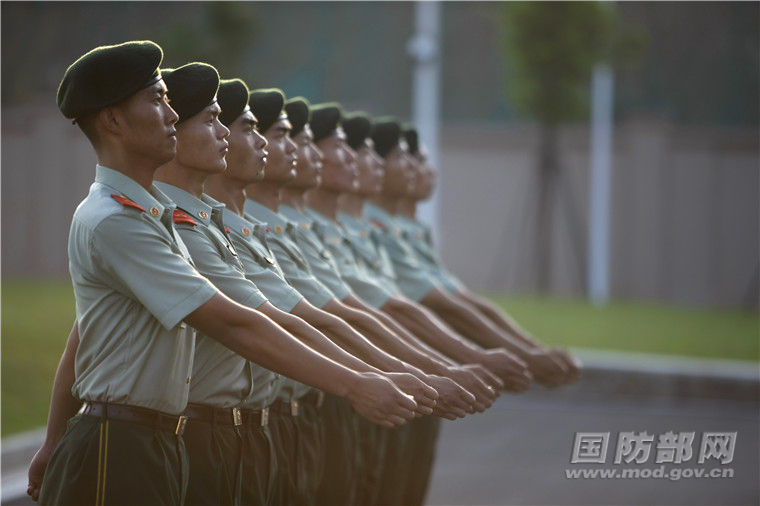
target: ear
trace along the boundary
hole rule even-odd
[[[124,119],[120,109],[114,106],[110,106],[104,108],[99,111],[97,120],[103,130],[113,135],[121,135],[124,124]]]

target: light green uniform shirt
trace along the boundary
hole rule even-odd
[[[75,211],[70,231],[68,250],[70,271],[75,294],[80,341],[75,360],[75,380],[71,393],[80,400],[134,405],[177,415],[185,409],[189,394],[195,339],[195,331],[182,322],[185,317],[208,301],[218,292],[191,264],[188,251],[172,225],[173,203],[154,186],[148,191],[123,173],[97,165],[95,180],[88,195]]]
[[[399,292],[395,280],[396,276],[391,259],[386,250],[378,245],[377,235],[378,231],[366,221],[345,213],[338,212],[338,220],[342,225],[349,243],[353,251],[357,264],[376,279],[380,281],[386,289],[394,293]]]
[[[199,272],[212,282],[225,295],[244,306],[257,308],[267,300],[258,288],[245,278],[243,266],[224,229],[223,216],[224,205],[204,195],[202,200],[173,185],[157,182],[156,186],[166,194],[177,206],[174,218],[175,228],[184,241]],[[189,402],[224,408],[241,406],[254,391],[251,363],[247,360],[221,344],[216,340],[199,332],[196,339],[195,352]]]
[[[279,213],[292,223],[294,227],[289,231],[307,261],[312,272],[317,279],[327,286],[338,300],[344,300],[351,293],[351,289],[341,277],[336,258],[332,254],[330,249],[322,242],[313,229],[315,225],[313,219],[292,207],[281,205]]]
[[[229,235],[237,251],[245,269],[245,276],[259,287],[259,288],[274,306],[289,313],[304,297],[287,282],[275,256],[268,247],[265,234],[265,224],[251,217],[244,218],[226,209],[224,210],[225,223],[229,230]],[[257,391],[246,405],[252,409],[260,409],[270,404],[279,396],[283,388],[287,391],[281,395],[287,399],[293,392],[293,381],[263,368],[258,368],[253,379],[257,385]],[[271,383],[270,391],[265,397],[261,395],[258,386],[266,381]]]
[[[339,270],[341,277],[364,302],[377,309],[385,305],[394,293],[388,290],[376,279],[358,265],[352,248],[342,226],[316,211],[312,209],[306,209],[307,215],[314,220],[313,233],[328,249],[331,253]]]
[[[420,263],[411,247],[403,240],[401,228],[394,218],[380,208],[370,203],[366,203],[364,207],[364,216],[377,230],[377,240],[379,245],[385,248],[393,264],[396,277],[396,284],[404,295],[413,300],[418,302],[425,298],[432,290],[439,286],[437,282]]]
[[[281,215],[250,199],[245,200],[244,211],[247,220],[260,222],[260,226],[264,228],[267,245],[275,257],[288,283],[316,307],[322,308],[334,297],[331,291],[314,277],[306,260],[288,231],[294,227]],[[278,398],[291,401],[298,399],[310,392],[312,388],[289,378],[283,378]]]
[[[396,215],[395,218],[402,230],[402,237],[412,248],[420,262],[437,281],[449,292],[453,293],[461,290],[463,286],[459,280],[447,269],[436,252],[432,242],[432,238],[429,228],[417,221],[413,220],[401,215]]]

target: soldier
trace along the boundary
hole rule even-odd
[[[421,264],[426,268],[451,295],[477,309],[482,316],[530,348],[539,349],[544,347],[508,315],[501,311],[488,301],[474,294],[446,268],[433,247],[430,229],[418,221],[415,216],[418,202],[429,199],[435,187],[436,177],[435,169],[430,165],[424,146],[420,145],[418,133],[413,127],[408,126],[403,130],[411,157],[410,161],[414,176],[414,182],[409,188],[409,194],[399,202],[398,213],[394,216],[402,229],[403,237],[412,248]],[[568,383],[576,380],[580,374],[580,365],[566,350],[558,348],[547,348],[553,357],[567,367],[567,375],[562,383]],[[503,346],[504,342],[494,341],[489,342],[484,339],[478,343],[487,348]]]
[[[349,400],[366,416],[389,427],[413,418],[418,405],[384,377],[350,370],[309,349],[261,314],[230,301],[194,270],[185,246],[172,227],[173,204],[152,183],[155,170],[175,157],[177,143],[175,126],[178,116],[167,103],[167,89],[158,70],[163,54],[160,48],[149,40],[99,47],[84,55],[67,69],[58,91],[58,105],[65,117],[75,120],[93,145],[98,161],[95,184],[74,214],[69,241],[70,270],[77,302],[77,319],[62,360],[75,360],[58,366],[46,441],[31,463],[29,493],[45,504],[120,503],[183,503],[187,481],[187,457],[182,436],[193,360],[194,334],[192,327],[219,340],[242,356]],[[85,402],[81,411],[63,428],[79,402]]]

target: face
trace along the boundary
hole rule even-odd
[[[169,105],[166,86],[162,79],[147,87],[111,108],[112,120],[118,121],[121,140],[129,151],[155,162],[157,166],[172,160],[176,154],[177,144],[175,125],[178,120],[178,115]]]
[[[274,123],[264,134],[264,136],[268,143],[268,153],[264,178],[265,181],[280,182],[286,183],[292,180],[295,176],[296,152],[296,144],[289,138],[289,133],[292,127],[290,122],[286,119],[281,119]]]
[[[226,168],[226,162],[225,157],[228,152],[228,143],[226,139],[231,132],[219,121],[220,107],[217,103],[213,103],[192,117],[184,121],[177,126],[177,152],[176,161],[183,166],[211,174],[222,173]]]
[[[227,162],[227,169],[225,173],[226,178],[234,179],[246,184],[258,182],[264,177],[264,168],[267,161],[267,140],[257,131],[257,120],[251,111],[247,111],[241,115],[229,126],[230,134],[228,138],[229,150],[226,158]]]
[[[374,143],[371,138],[367,138],[356,150],[357,156],[358,182],[358,187],[357,192],[368,196],[378,194],[382,189],[383,184],[384,160],[378,155],[374,149]]]
[[[321,176],[323,165],[323,154],[313,142],[313,134],[308,124],[306,124],[301,132],[292,138],[297,147],[296,177],[287,185],[290,187],[308,189],[318,187],[321,181]]]
[[[346,142],[346,136],[342,129],[337,129],[334,133],[320,140],[317,144],[318,148],[322,151],[324,158],[323,164],[321,189],[336,192],[355,192],[358,186],[358,173],[356,165],[356,153]]]
[[[413,167],[410,163],[410,158],[405,140],[396,145],[386,157],[385,162],[383,193],[393,196],[398,197],[406,196],[413,187],[414,181],[414,176]]]
[[[416,185],[412,196],[417,200],[425,200],[431,197],[435,188],[436,178],[436,172],[432,165],[428,162],[427,151],[423,148],[421,148],[414,156],[418,163],[418,176]]]

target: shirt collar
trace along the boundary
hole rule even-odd
[[[175,206],[173,202],[153,184],[150,191],[146,191],[143,187],[130,177],[116,170],[97,164],[96,171],[95,181],[111,188],[119,195],[127,198],[144,209],[151,218],[159,221],[165,210],[173,211]]]
[[[255,201],[247,198],[244,205],[244,210],[245,214],[267,223],[271,230],[278,234],[283,234],[288,224],[286,219],[281,215]]]
[[[163,182],[156,182],[155,185],[162,191],[181,209],[194,219],[199,221],[206,226],[210,226],[213,210],[212,206],[179,187]]]
[[[225,222],[231,233],[242,237],[245,239],[250,240],[256,227],[260,223],[254,223],[238,215],[225,207],[223,213]]]
[[[392,216],[379,207],[371,203],[365,203],[364,210],[364,216],[367,221],[380,223],[382,226],[391,231],[398,231],[399,227]]]

